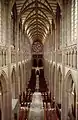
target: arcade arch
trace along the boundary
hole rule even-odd
[[[6,117],[7,113],[6,109],[7,111],[7,101],[8,103],[7,98],[8,97],[7,94],[8,90],[7,81],[7,79],[8,81],[7,76],[6,74],[3,70],[0,76],[0,120],[2,120],[6,118],[7,120],[7,115]]]
[[[66,101],[65,99],[66,103],[66,105],[65,109],[67,118],[70,118],[72,120],[72,118],[75,119],[76,115],[76,89],[75,82],[72,76],[71,71],[68,71],[67,76],[66,74],[65,85],[65,89],[66,95],[65,93],[66,97]]]

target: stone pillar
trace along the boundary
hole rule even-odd
[[[2,65],[2,50],[0,48],[0,68]]]
[[[25,67],[26,67],[25,70],[26,68],[26,74],[25,72],[26,76],[26,89],[27,87],[27,83],[28,83],[27,79],[27,63]]]
[[[50,90],[50,64],[49,62],[48,74],[49,78],[48,76],[49,84],[49,92]]]
[[[77,68],[77,50],[75,50],[75,68]]]
[[[52,63],[51,70],[51,100],[53,97],[53,75],[52,77],[53,73],[52,69],[53,67],[52,68],[53,64]]]
[[[5,37],[6,41],[5,41],[7,48],[7,57],[6,55],[7,59],[8,71],[8,84],[9,82],[8,87],[8,91],[4,91],[6,92],[2,94],[5,94],[3,96],[5,100],[4,99],[4,103],[5,101],[4,106],[8,108],[4,108],[6,113],[6,115],[4,115],[4,120],[8,120],[12,120],[12,98],[11,94],[12,96],[11,83],[11,45],[10,47],[11,43],[10,45],[11,39],[11,13],[10,15],[11,11],[11,7],[9,2],[7,3],[5,3],[5,7],[6,5],[5,10],[5,14],[6,14],[5,18],[6,24],[5,29],[6,33],[5,31]],[[7,118],[8,116],[8,119]]]
[[[73,67],[76,68],[77,64],[77,59],[76,50],[74,50],[73,61]]]
[[[65,64],[66,66],[68,61],[67,60],[67,51],[65,54]]]
[[[66,104],[65,99],[65,63],[64,62],[65,58],[65,54],[63,48],[66,46],[67,42],[67,31],[66,33],[67,29],[67,20],[66,22],[67,16],[67,10],[66,1],[64,1],[63,5],[64,3],[63,7],[62,18],[62,85],[61,94],[62,98],[61,107],[61,120],[66,120],[65,106],[66,105],[65,102]]]
[[[70,66],[70,52],[68,50],[68,66]]]
[[[9,89],[9,91],[7,93],[7,107],[8,115],[7,113],[8,119],[8,120],[12,120],[12,115],[11,117],[12,111],[12,98],[11,89]]]
[[[50,62],[50,93],[51,91],[52,83],[51,78],[51,73],[52,75],[51,71],[52,72],[51,68],[52,64]]]
[[[11,120],[7,118],[9,117],[8,114],[9,116],[8,112],[9,108],[8,107],[8,100],[7,102],[8,98],[7,100],[8,96],[7,97],[8,92],[6,91],[4,91],[2,97],[3,98],[2,101],[2,120]]]
[[[24,78],[23,76],[24,80],[24,90],[25,92],[26,84],[26,77],[25,66],[25,62],[24,64]]]
[[[15,96],[16,98],[19,98],[19,91],[18,91],[18,82],[20,82],[18,81],[19,80],[19,77],[18,76],[19,76],[19,66],[18,66],[18,61],[19,61],[19,48],[18,45],[20,44],[18,43],[19,42],[19,23],[17,19],[16,28],[17,31],[16,31],[16,34],[15,37],[17,38],[15,39],[15,50],[16,50],[16,83],[15,84],[16,87],[15,87],[16,89],[15,89]],[[18,18],[17,18],[18,19]]]
[[[24,90],[24,75],[23,71],[24,73],[23,68],[24,61],[23,54],[24,54],[23,51],[23,46],[24,42],[23,44],[24,38],[24,34],[21,29],[21,58],[22,70],[22,93]]]
[[[70,65],[72,68],[72,50],[70,53]]]

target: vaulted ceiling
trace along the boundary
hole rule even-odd
[[[42,41],[45,40],[46,37],[51,28],[52,19],[55,19],[56,14],[57,0],[16,0],[17,12],[18,12],[19,20],[21,17],[22,21],[23,29],[24,29],[29,38],[33,41],[38,40]]]

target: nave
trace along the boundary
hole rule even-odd
[[[33,75],[35,79],[34,78],[34,82],[32,82],[32,77],[31,78],[29,82],[28,87],[24,93],[23,91],[23,97],[20,96],[20,107],[19,116],[19,120],[60,120],[61,115],[60,110],[56,104],[54,98],[51,100],[51,95],[48,90],[49,89],[45,86],[47,86],[44,76],[44,74],[41,74],[45,72],[43,70],[41,70],[41,73],[39,76],[38,71],[37,71],[35,75],[35,70],[31,71],[33,72]],[[42,79],[43,76],[43,81]],[[32,74],[30,75],[32,76]]]

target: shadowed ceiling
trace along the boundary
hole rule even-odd
[[[18,12],[19,20],[21,17],[22,21],[23,29],[24,29],[30,40],[34,41],[36,40],[40,40],[42,42],[44,41],[48,33],[51,29],[51,28],[52,19],[55,19],[56,11],[57,4],[57,0],[16,0],[17,12]]]

